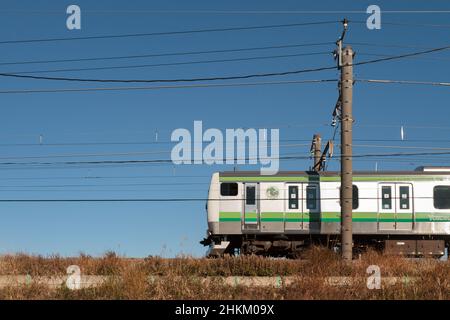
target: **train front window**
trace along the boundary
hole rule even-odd
[[[450,209],[450,186],[435,186],[434,189],[433,195],[434,201],[434,207],[437,209]]]
[[[236,183],[221,183],[220,190],[221,197],[222,196],[237,196],[238,194],[238,184]]]
[[[389,186],[383,186],[382,189],[382,207],[385,211],[386,210],[392,209],[392,188]]]

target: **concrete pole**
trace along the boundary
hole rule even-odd
[[[352,229],[352,205],[353,201],[352,182],[352,123],[353,125],[352,111],[353,63],[354,52],[350,46],[346,46],[341,53],[342,57],[341,76],[341,135],[341,236],[342,256],[344,260],[352,261],[352,246],[353,242]]]

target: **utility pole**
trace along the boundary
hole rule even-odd
[[[320,165],[322,153],[321,152],[321,135],[319,134],[314,134],[311,147],[311,150],[310,150],[314,157],[314,160],[312,170],[317,172],[320,171]]]
[[[338,65],[341,71],[340,88],[340,109],[341,131],[341,223],[341,247],[343,260],[352,261],[352,247],[353,243],[352,226],[353,183],[352,162],[352,127],[353,123],[352,112],[353,69],[353,60],[354,52],[350,46],[343,47],[343,39],[348,26],[347,20],[344,20],[344,30],[341,37],[337,42],[339,63]]]

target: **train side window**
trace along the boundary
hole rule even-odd
[[[221,183],[220,190],[221,196],[237,196],[238,194],[238,184],[236,183]]]
[[[437,209],[450,209],[450,186],[436,186],[435,185],[433,194],[434,202],[434,207]]]
[[[399,190],[400,196],[400,209],[405,210],[410,209],[410,203],[409,198],[410,200],[410,187],[406,186],[400,186]]]
[[[289,201],[289,209],[298,209],[298,186],[290,186],[288,187]]]
[[[359,206],[359,191],[357,186],[355,185],[353,185],[352,188],[352,209],[356,210]]]
[[[312,210],[318,209],[317,208],[317,202],[316,187],[308,186],[306,188],[306,205],[307,209]]]
[[[387,210],[392,209],[392,190],[391,186],[382,186],[382,206],[383,210]]]
[[[352,188],[352,208],[353,210],[358,209],[359,205],[359,190],[357,186],[355,185],[353,185]],[[339,203],[341,206],[341,203],[339,199]]]
[[[252,186],[247,186],[246,193],[246,205],[255,205],[256,203],[256,187]]]

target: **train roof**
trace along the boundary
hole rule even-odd
[[[222,177],[259,177],[257,176],[266,177],[284,177],[305,176],[312,177],[310,176],[325,177],[333,177],[340,176],[340,172],[336,171],[315,172],[313,171],[280,171],[276,174],[268,176],[269,175],[261,175],[260,171],[224,171],[218,173]],[[428,175],[432,176],[441,175],[450,175],[450,171],[421,171],[415,170],[417,171],[353,171],[353,176],[419,176]]]
[[[261,175],[260,171],[229,171],[227,172],[219,172],[219,181],[224,182],[276,182],[274,181],[284,182],[288,181],[293,182],[336,182],[340,181],[340,172],[334,171],[317,172],[311,171],[281,171],[274,175]],[[430,170],[425,170],[421,167],[414,171],[353,171],[353,181],[358,182],[383,181],[387,182],[423,181],[450,181],[450,170],[444,171],[442,166],[440,171]]]

